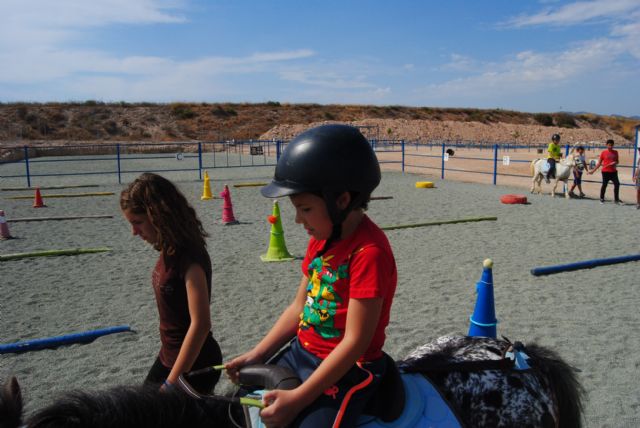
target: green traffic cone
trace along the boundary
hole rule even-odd
[[[284,234],[280,217],[280,212],[277,200],[274,200],[273,210],[272,215],[268,217],[268,221],[272,224],[270,234],[269,247],[267,253],[260,256],[261,260],[264,262],[289,261],[295,259],[288,251],[285,244]]]

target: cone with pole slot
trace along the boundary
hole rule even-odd
[[[211,190],[210,183],[210,179],[208,175],[207,171],[204,172],[204,177],[203,182],[204,180],[203,189],[203,193],[201,197],[201,200],[206,200],[213,199],[213,196]]]
[[[294,258],[288,251],[285,244],[283,228],[281,223],[279,206],[277,200],[274,200],[272,215],[268,216],[268,220],[271,225],[269,248],[266,254],[261,255],[260,257],[263,262],[272,262],[293,260]]]
[[[223,224],[228,225],[234,225],[240,223],[234,218],[233,208],[231,200],[231,195],[228,187],[225,183],[224,190],[220,193],[220,197],[223,198],[223,203],[222,220]]]
[[[0,210],[0,240],[14,239],[12,238],[14,237],[10,234],[8,225],[6,219],[4,210]]]
[[[46,207],[46,206],[43,201],[43,199],[40,192],[40,188],[36,186],[34,198],[34,203],[33,207],[35,208],[39,208]]]
[[[495,315],[495,310],[493,284],[492,271],[493,263],[491,259],[486,259],[483,263],[483,272],[480,281],[476,283],[477,299],[473,315],[470,318],[470,326],[468,336],[474,336],[496,338],[496,328],[498,321]]]

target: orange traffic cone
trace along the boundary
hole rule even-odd
[[[272,215],[268,216],[268,220],[271,225],[269,248],[266,254],[260,256],[263,262],[270,262],[294,260],[294,258],[288,251],[285,244],[284,234],[280,217],[280,212],[277,200],[274,200]]]
[[[232,207],[231,197],[229,189],[226,184],[223,191],[219,194],[223,199],[223,203],[222,222],[226,225],[230,225],[239,224],[239,222],[235,219],[233,211],[233,205]]]
[[[213,196],[211,190],[210,183],[210,179],[206,170],[204,173],[204,178],[203,193],[201,197],[201,200],[206,200],[213,199]]]
[[[35,192],[34,203],[33,207],[36,208],[46,207],[46,206],[43,201],[40,191],[39,187],[36,187]]]
[[[4,210],[0,210],[0,240],[13,239],[9,231],[9,228],[5,217],[5,213]]]

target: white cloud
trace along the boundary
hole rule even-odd
[[[529,93],[536,90],[553,87],[583,75],[606,69],[609,65],[625,48],[622,43],[606,39],[600,39],[586,42],[567,51],[556,53],[538,53],[531,51],[520,52],[503,63],[485,64],[481,67],[485,70],[480,74],[448,81],[442,84],[430,85],[426,92],[440,96],[471,94],[489,96],[497,91],[519,93]]]
[[[82,30],[96,27],[102,27],[114,24],[156,24],[185,22],[185,18],[170,12],[175,9],[167,1],[149,0],[54,0],[3,0],[0,6],[0,51],[20,52],[22,48],[34,46],[51,49],[63,42],[82,38]]]
[[[514,18],[507,24],[517,27],[540,25],[572,25],[600,19],[623,18],[630,12],[637,11],[640,7],[638,0],[596,0],[587,2],[577,2],[565,5],[559,8],[555,9],[550,8],[542,12],[532,15],[525,15]]]
[[[307,85],[318,86],[336,89],[342,88],[343,89],[370,88],[375,86],[368,82],[364,76],[345,76],[336,72],[304,70],[282,70],[279,74],[282,79],[307,84]]]
[[[122,24],[136,25],[182,23],[187,22],[179,13],[183,1],[151,0],[3,0],[0,4],[0,65],[0,84],[32,86],[37,85],[51,87],[51,93],[59,92],[63,86],[72,94],[90,93],[93,98],[104,99],[113,97],[124,99],[146,95],[156,99],[158,93],[165,94],[160,88],[177,87],[173,94],[180,93],[182,84],[185,97],[200,94],[223,74],[272,73],[275,77],[282,67],[280,64],[314,56],[315,52],[308,49],[263,51],[241,56],[210,56],[180,61],[164,57],[139,55],[123,56],[98,50],[72,48],[76,41],[82,41],[94,28]]]
[[[486,62],[455,54],[451,55],[451,61],[441,68],[461,72],[466,72],[467,76],[449,80],[439,84],[429,85],[423,92],[428,95],[445,99],[449,97],[465,98],[474,97],[479,100],[489,100],[500,94],[511,97],[522,95],[531,95],[544,91],[548,91],[570,86],[580,81],[587,80],[596,74],[600,74],[599,81],[608,82],[607,76],[619,76],[628,75],[629,66],[624,64],[624,59],[629,55],[640,59],[640,2],[636,0],[600,0],[587,2],[576,2],[531,15],[517,17],[510,22],[513,27],[552,25],[575,25],[596,20],[606,20],[611,33],[574,43],[559,52],[543,52],[531,50],[519,52],[501,62]]]
[[[450,61],[442,66],[441,65],[441,69],[445,70],[456,71],[469,71],[478,70],[480,64],[474,58],[454,53],[450,55]]]

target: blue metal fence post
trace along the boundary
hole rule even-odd
[[[493,184],[496,185],[497,183],[497,169],[498,149],[498,144],[494,144],[494,163],[493,180]]]
[[[444,179],[445,163],[445,143],[442,143],[441,165],[441,179]]]
[[[202,157],[202,143],[200,142],[198,142],[198,161],[199,169],[198,167],[199,175],[199,180],[202,180],[202,170],[203,166]]]
[[[405,169],[405,141],[403,140],[401,140],[401,147],[402,161],[401,168],[404,175]]]
[[[635,142],[634,157],[632,169],[632,176],[635,176],[636,169],[637,163],[637,156],[639,145],[638,147],[639,142],[640,124],[635,127],[636,134],[635,135]]]
[[[281,154],[281,145],[282,143],[279,139],[276,143],[276,161],[279,161]]]
[[[24,146],[24,151],[25,163],[26,173],[27,183],[28,187],[31,187],[30,174],[29,162],[28,147],[26,146]]]
[[[121,177],[121,163],[120,148],[120,144],[116,144],[116,152],[117,158],[116,156],[117,162],[117,170],[118,180],[119,184],[122,184]]]

